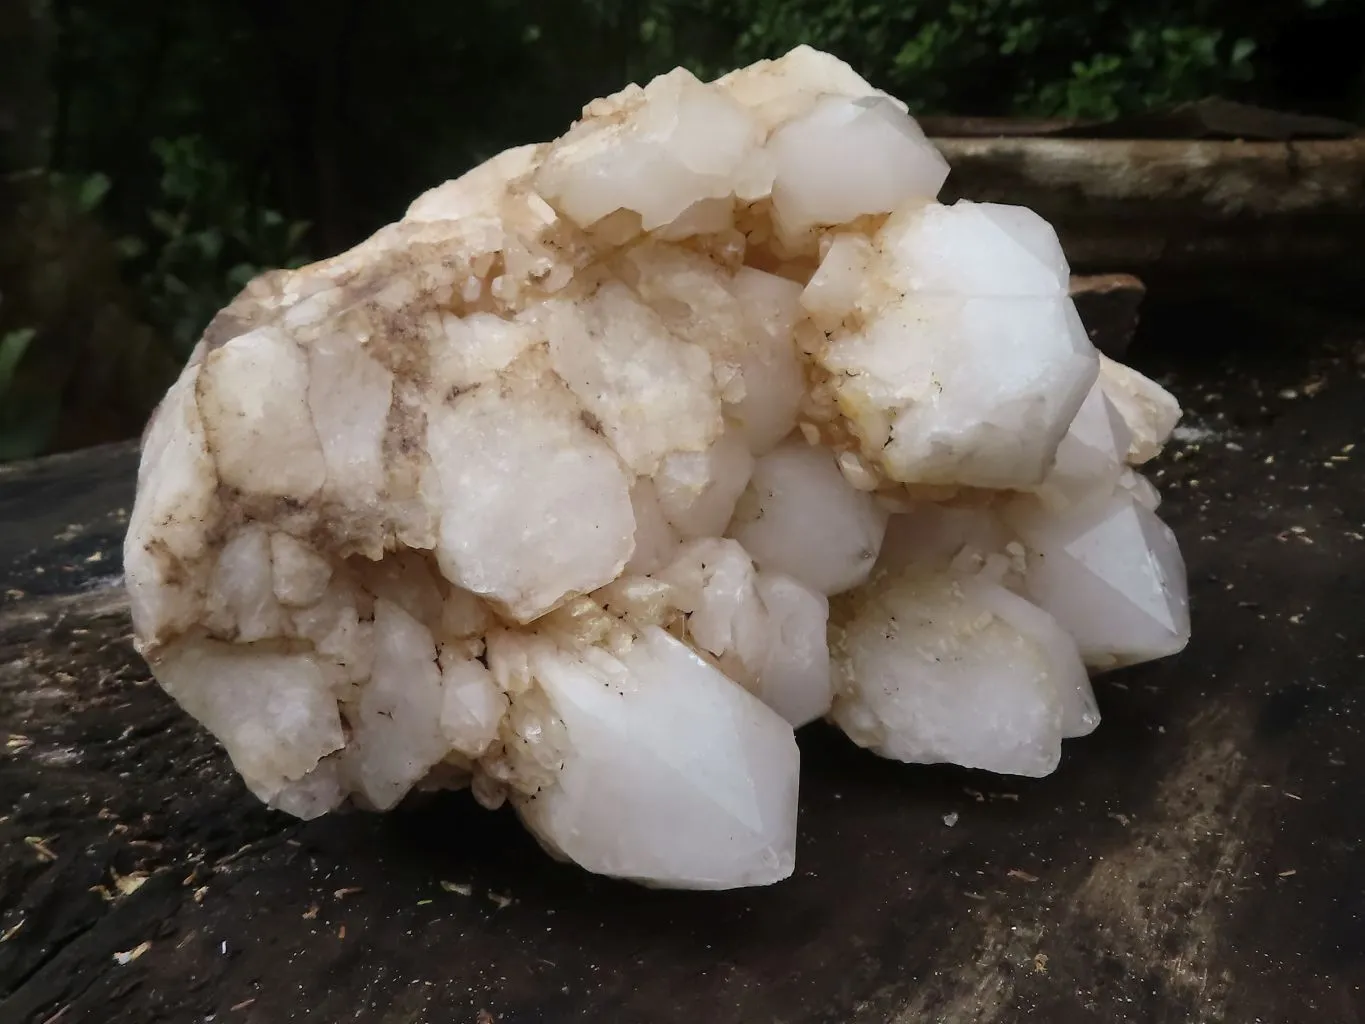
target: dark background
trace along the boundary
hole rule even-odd
[[[586,101],[682,63],[705,77],[804,42],[837,53],[877,85],[905,98],[914,113],[1109,118],[1215,94],[1287,110],[1365,121],[1365,0],[1146,0],[930,0],[882,3],[820,0],[283,0],[12,0],[0,5],[0,462],[135,435],[210,316],[259,270],[333,254],[398,216],[414,195],[508,146],[559,135]]]

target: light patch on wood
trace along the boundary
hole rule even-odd
[[[1139,964],[1151,964],[1153,958],[1173,989],[1190,1000],[1194,1022],[1222,1022],[1233,979],[1218,963],[1218,904],[1237,884],[1247,865],[1246,841],[1254,787],[1244,780],[1245,762],[1237,736],[1226,736],[1214,744],[1197,742],[1214,729],[1194,728],[1185,761],[1163,781],[1152,813],[1135,822],[1132,841],[1096,863],[1072,902],[1076,917],[1097,927],[1115,953]],[[1174,949],[1174,955],[1161,955],[1158,951]]]

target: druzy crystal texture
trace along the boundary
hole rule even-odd
[[[833,57],[803,47],[705,84],[682,69],[593,103],[558,141],[511,150],[418,198],[402,219],[332,260],[260,277],[216,317],[148,427],[124,558],[138,646],[164,689],[218,738],[253,794],[304,819],[350,804],[382,812],[418,790],[468,787],[485,807],[509,803],[546,850],[599,873],[666,887],[724,888],[776,882],[795,866],[799,755],[793,730],[822,717],[880,756],[1036,777],[1056,769],[1062,741],[1098,726],[1089,674],[1174,654],[1189,638],[1184,569],[1173,533],[1156,517],[1157,490],[1134,469],[1159,451],[1180,411],[1159,385],[1095,352],[1068,296],[1069,269],[1054,230],[1027,208],[935,200],[950,169],[904,108]]]

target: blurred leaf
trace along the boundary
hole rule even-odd
[[[148,218],[153,227],[161,234],[171,240],[181,235],[181,227],[177,219],[166,211],[153,209],[148,214]]]
[[[19,364],[37,333],[36,328],[25,328],[9,331],[0,337],[0,397],[7,396]]]
[[[116,248],[121,258],[125,260],[134,260],[142,256],[146,251],[146,245],[144,241],[136,236],[128,235],[117,240]]]
[[[259,268],[248,263],[242,263],[233,267],[228,273],[228,281],[234,289],[239,289],[244,287],[261,272]]]
[[[292,252],[298,249],[311,227],[311,223],[304,221],[293,222],[289,227],[286,238],[286,248]]]
[[[196,233],[194,239],[204,259],[211,262],[217,259],[223,248],[223,238],[217,231],[210,229]]]
[[[0,463],[36,457],[43,452],[60,418],[60,403],[53,398],[41,403],[8,403],[0,417]]]
[[[101,203],[111,187],[110,179],[102,173],[95,173],[86,177],[81,184],[77,196],[78,208],[85,213],[93,212]]]

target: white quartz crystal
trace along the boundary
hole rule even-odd
[[[826,595],[841,593],[864,581],[871,571],[881,544],[887,516],[871,494],[854,488],[841,473],[833,452],[797,439],[761,458],[755,467],[746,504],[737,514],[730,534],[748,550],[762,568],[784,572]]]
[[[962,484],[987,488],[1021,488],[1039,484],[1100,369],[1097,354],[1054,267],[1061,251],[1033,219],[984,214],[961,202],[943,212],[932,206],[894,214],[872,238],[872,248],[856,253],[832,246],[826,258],[838,261],[835,273],[846,280],[857,277],[857,287],[821,280],[822,267],[804,301],[806,308],[824,320],[828,342],[816,359],[831,376],[830,389],[865,452],[893,482],[927,484]]]
[[[530,795],[521,805],[524,821],[548,847],[594,871],[654,884],[691,888],[723,888],[772,882],[793,871],[799,757],[790,725],[683,644],[657,627],[650,627],[619,657],[547,650],[537,653],[532,668],[571,740],[553,784]]]
[[[1121,489],[1062,512],[1050,511],[1024,498],[1014,501],[1006,517],[1028,551],[1028,564],[1021,592],[1056,617],[1075,639],[1088,665],[1097,669],[1147,661],[1180,651],[1189,637],[1189,618],[1184,565],[1174,534],[1136,496]]]
[[[886,756],[913,762],[948,762],[991,771],[1031,776],[1047,775],[1058,765],[1062,737],[1086,734],[1099,723],[1093,696],[1075,644],[1047,614],[999,585],[947,572],[912,570],[886,576],[850,601],[847,624],[839,630],[840,690],[833,718],[855,741]]]
[[[1183,566],[1154,487],[1134,468],[1159,452],[1180,412],[1161,386],[1095,352],[1068,296],[1069,268],[1054,230],[1028,209],[937,198],[949,167],[904,107],[833,57],[804,47],[705,84],[683,69],[592,103],[561,139],[511,150],[417,198],[403,218],[347,252],[306,268],[262,274],[216,317],[147,428],[124,558],[137,645],[165,690],[217,737],[253,794],[282,811],[308,819],[348,804],[386,811],[415,790],[465,787],[487,808],[509,803],[551,855],[645,885],[709,889],[773,883],[792,874],[796,853],[799,754],[793,730],[824,718],[881,756],[1037,777],[1057,768],[1064,739],[1092,732],[1100,719],[1087,675],[1176,653],[1190,635]]]

